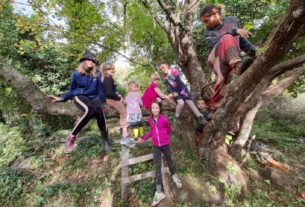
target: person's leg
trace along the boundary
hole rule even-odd
[[[197,117],[203,116],[202,115],[199,111],[197,107],[195,105],[193,101],[194,100],[185,100],[185,101],[191,110],[195,115]]]
[[[156,176],[155,174],[156,181],[157,191],[160,190],[162,191],[162,175],[161,168],[162,164],[161,159],[161,152],[160,147],[155,147],[154,145],[154,150],[153,154],[154,162],[156,170]]]
[[[78,121],[72,130],[71,134],[73,135],[77,135],[81,130],[89,121],[93,116],[94,114],[94,110],[93,105],[91,99],[90,101],[87,97],[80,95],[82,96],[76,96],[74,99],[74,100],[76,104],[80,109],[84,111],[84,113],[80,119]]]
[[[177,104],[175,112],[175,116],[177,119],[180,115],[184,105],[184,103],[183,99],[177,99]]]
[[[84,113],[80,119],[77,122],[69,135],[68,135],[65,146],[65,152],[67,153],[71,153],[74,147],[74,143],[77,135],[82,128],[87,124],[93,115],[94,113],[94,109],[93,109],[91,101],[86,97],[84,96],[77,96],[74,98],[75,102],[75,103]]]
[[[108,131],[106,124],[106,120],[104,114],[102,106],[102,102],[99,100],[95,100],[93,101],[92,101],[94,109],[95,114],[94,114],[97,121],[98,126],[102,137],[103,139],[104,146],[104,150],[107,152],[109,152],[112,150],[110,146],[109,140]]]
[[[170,173],[174,182],[178,188],[180,188],[182,187],[182,183],[180,179],[177,175],[176,173],[176,169],[175,164],[172,158],[172,156],[171,145],[169,144],[165,146],[162,146],[162,151],[164,155],[165,159],[170,171]]]
[[[224,91],[223,89],[226,84],[230,82],[232,74],[241,61],[240,56],[239,58],[240,51],[238,43],[235,38],[231,35],[224,35],[214,47],[209,56],[208,61],[209,66],[213,71],[216,75],[216,82],[213,89],[213,94],[210,101],[210,107],[212,111],[219,107],[222,104],[221,101],[223,99]]]
[[[171,176],[172,174],[173,176],[176,172],[176,170],[174,162],[172,158],[172,156],[171,147],[169,143],[168,145],[164,146],[163,145],[161,149],[164,155],[164,157],[169,168]]]
[[[106,102],[109,106],[113,108],[119,113],[120,117],[120,126],[122,129],[122,136],[124,137],[128,137],[127,122],[127,113],[124,104],[120,101],[113,100],[111,99],[107,99]]]

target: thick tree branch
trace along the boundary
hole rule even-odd
[[[264,103],[271,99],[271,98],[275,97],[279,95],[286,89],[296,81],[300,76],[304,74],[305,70],[305,67],[300,67],[288,72],[287,72],[281,80],[277,83],[271,86],[263,93],[262,94],[262,99]]]
[[[265,84],[257,90],[251,95],[252,99],[248,101],[248,103],[244,106],[240,108],[238,113],[245,114],[242,118],[242,124],[237,138],[234,142],[230,148],[230,154],[241,161],[242,157],[241,152],[245,145],[249,137],[252,127],[256,114],[259,108],[269,100],[279,95],[297,80],[305,71],[305,67],[300,67],[288,72],[287,72],[281,80],[275,84],[266,89],[268,84]]]
[[[305,61],[305,54],[301,55],[292,59],[286,61],[274,66],[270,69],[269,74],[273,74],[274,73],[279,74],[279,72],[283,73],[284,72],[300,65],[301,63],[302,65]]]
[[[32,80],[22,74],[14,68],[9,65],[5,64],[1,59],[0,62],[0,76],[29,104],[32,108],[33,112],[51,115],[60,116],[66,116],[75,117],[83,113],[76,107],[76,105],[71,102],[62,102],[52,103],[45,94],[42,93]],[[103,106],[104,112],[107,118],[114,117],[118,117],[118,113],[107,105],[105,103]],[[162,104],[164,110],[170,111],[174,111],[175,107],[174,104],[163,101]],[[147,110],[143,110],[143,115],[147,116],[151,113]]]
[[[175,18],[173,15],[173,13],[169,10],[175,10],[176,6],[174,3],[169,4],[165,4],[165,3],[159,0],[157,0],[158,5],[159,5],[166,15],[167,18],[169,22],[170,22],[176,26],[179,25],[180,21],[180,20]]]

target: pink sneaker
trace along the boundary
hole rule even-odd
[[[75,135],[69,134],[66,141],[65,148],[65,152],[67,153],[71,153],[74,147],[74,144],[76,137]]]

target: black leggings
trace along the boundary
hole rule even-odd
[[[165,159],[170,171],[171,175],[174,175],[176,172],[176,170],[172,157],[171,147],[169,143],[168,145],[162,146],[160,147],[154,146],[154,154],[153,152],[155,167],[156,165],[156,185],[161,185],[162,187],[162,182],[161,165],[161,156],[163,152]]]
[[[102,107],[102,101],[100,100],[91,100],[86,97],[87,96],[80,95],[79,96],[75,96],[74,100],[76,105],[81,109],[84,113],[80,119],[78,121],[72,131],[71,134],[76,135],[80,132],[83,127],[87,124],[92,117],[95,117],[97,121],[98,126],[103,137],[108,139],[107,132],[107,130],[105,118]]]

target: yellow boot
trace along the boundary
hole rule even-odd
[[[139,133],[141,137],[144,135],[144,128],[145,127],[141,126],[139,128]]]
[[[133,134],[135,139],[138,138],[139,134],[139,129],[138,128],[134,128],[133,130]]]

